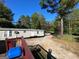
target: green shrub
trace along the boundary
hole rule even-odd
[[[57,38],[60,39],[68,41],[75,41],[74,37],[75,36],[66,34],[62,36],[58,35]]]

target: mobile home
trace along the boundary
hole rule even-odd
[[[34,29],[21,29],[9,28],[0,28],[0,40],[5,40],[5,38],[11,38],[22,37],[23,35],[24,38],[31,37],[40,36],[44,36],[44,30]]]

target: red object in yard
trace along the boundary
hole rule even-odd
[[[13,47],[14,47],[13,44],[13,40],[9,39],[8,41],[7,39],[7,50]]]
[[[7,42],[6,46],[8,47],[6,47],[8,51],[10,48],[17,46],[16,45],[16,39],[21,40],[22,45],[21,43],[22,53],[22,55],[23,59],[35,59],[32,54],[30,50],[27,45],[26,41],[22,38],[12,38],[10,39],[6,39],[6,44]]]

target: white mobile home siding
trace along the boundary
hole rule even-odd
[[[0,40],[5,40],[5,38],[11,38],[22,37],[23,35],[24,38],[37,36],[44,36],[44,30],[34,29],[20,29],[8,28],[0,28]],[[20,33],[17,34],[15,33],[16,31]]]

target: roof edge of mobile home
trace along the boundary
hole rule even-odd
[[[33,30],[31,31],[36,30],[43,30],[41,29],[28,29],[16,28],[0,28],[0,30],[7,30],[5,31],[10,30],[26,30],[28,31],[31,30],[29,31]]]

